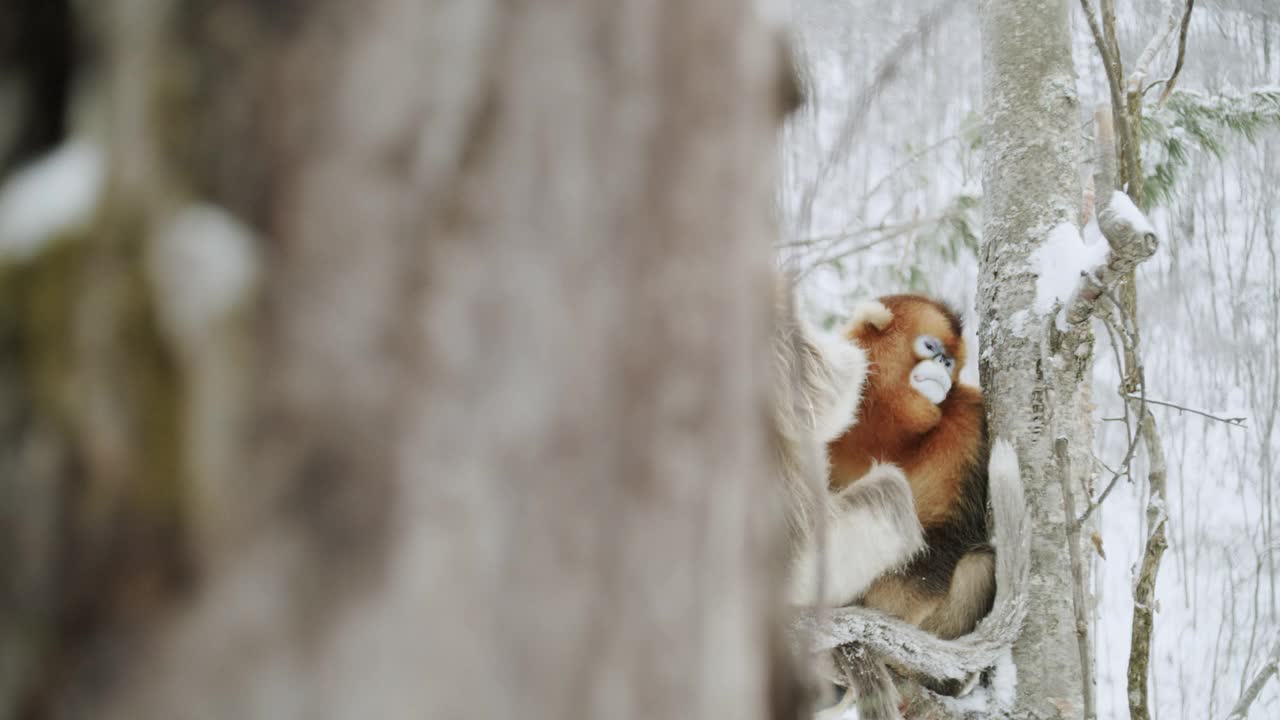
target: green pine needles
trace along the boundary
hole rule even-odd
[[[1164,106],[1143,117],[1140,136],[1148,144],[1151,170],[1144,182],[1144,205],[1148,207],[1167,203],[1173,198],[1177,181],[1188,165],[1193,152],[1207,152],[1217,159],[1222,156],[1230,138],[1240,138],[1252,142],[1265,129],[1280,127],[1280,87],[1266,87],[1239,93],[1224,93],[1212,95],[1186,90],[1176,90]]]

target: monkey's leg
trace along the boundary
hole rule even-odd
[[[992,607],[995,593],[995,579],[994,556],[989,548],[966,553],[958,562],[947,593],[938,606],[921,624],[922,628],[946,639],[954,639],[971,632]],[[934,681],[922,678],[921,682],[933,692],[950,696],[957,696],[966,688],[974,684],[976,678],[972,677],[967,680]]]
[[[842,645],[834,651],[836,663],[844,677],[848,689],[841,704],[847,708],[851,694],[855,695],[860,720],[898,720],[902,717],[899,710],[901,698],[886,666],[863,647],[852,645]]]
[[[817,577],[820,555],[824,555],[827,570],[824,574],[823,595],[816,604],[832,608],[847,605],[861,596],[877,577],[904,564],[923,547],[923,533],[915,512],[914,500],[905,477],[897,467],[890,465],[877,465],[863,477],[833,498],[834,515],[826,524],[824,549],[811,540],[797,557],[797,564],[791,575],[790,599],[793,604],[810,605],[818,587]]]
[[[993,606],[995,592],[995,574],[994,553],[988,548],[971,551],[962,556],[956,566],[947,592],[938,606],[921,624],[922,628],[945,639],[954,639],[972,631]]]

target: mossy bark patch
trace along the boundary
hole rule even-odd
[[[184,384],[179,364],[160,331],[144,264],[144,223],[140,214],[101,212],[93,225],[65,233],[32,258],[0,262],[0,391],[8,390],[9,415],[22,426],[16,436],[40,434],[58,456],[51,461],[15,463],[16,477],[0,478],[0,483],[43,484],[53,496],[47,506],[44,593],[47,611],[32,619],[49,627],[27,629],[37,639],[28,662],[44,668],[33,675],[37,686],[17,689],[32,712],[44,707],[68,678],[89,671],[77,658],[93,657],[107,635],[124,630],[167,606],[192,578],[184,465]],[[0,513],[0,523],[12,522],[15,516]]]

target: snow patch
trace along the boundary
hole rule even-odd
[[[79,140],[68,142],[16,172],[0,188],[0,259],[27,259],[36,253],[60,231],[86,221],[95,207],[101,192],[105,175],[103,154],[98,146],[88,141]]]
[[[997,659],[990,675],[990,686],[978,686],[970,693],[957,698],[942,696],[937,696],[941,702],[959,716],[994,714],[999,711],[1012,709],[1016,698],[1017,670],[1012,657],[1011,649],[1006,648]]]
[[[1056,303],[1066,303],[1072,296],[1082,275],[1091,272],[1102,264],[1107,258],[1108,248],[1105,243],[1086,244],[1075,224],[1063,222],[1053,228],[1044,244],[1034,252],[1031,259],[1037,269],[1037,289],[1034,309],[1041,316],[1048,314]]]
[[[998,658],[994,667],[991,677],[992,690],[998,707],[1003,709],[1012,708],[1016,698],[1017,674],[1017,668],[1012,656],[1012,650],[1007,648]]]
[[[1026,332],[1026,326],[1030,314],[1028,310],[1023,309],[1014,313],[1010,318],[1010,333],[1016,337],[1023,338],[1027,337]]]
[[[1125,193],[1118,191],[1113,191],[1112,197],[1106,209],[1120,220],[1131,226],[1139,235],[1155,235],[1156,231],[1146,216],[1136,207]]]
[[[190,346],[216,322],[243,302],[256,280],[258,268],[253,233],[223,209],[207,205],[191,205],[181,210],[160,231],[151,244],[148,260],[148,271],[157,294],[166,329],[179,341]]]

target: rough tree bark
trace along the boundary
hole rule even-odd
[[[1079,473],[1090,465],[1089,382],[1094,345],[1087,321],[1064,333],[1056,331],[1054,313],[1042,318],[1035,311],[1037,270],[1031,258],[1059,225],[1075,226],[1082,194],[1079,176],[1079,117],[1070,41],[1068,0],[986,0],[981,4],[986,132],[983,179],[985,214],[978,301],[981,378],[993,434],[1016,442],[1032,524],[1030,611],[1013,653],[1019,676],[1014,718],[1083,718],[1082,675],[1072,601],[1072,576],[1066,544],[1069,521],[1054,457],[1055,438],[1065,438],[1070,465]],[[1079,476],[1068,480],[1081,487]]]
[[[1019,675],[1015,718],[1083,718],[1094,717],[1087,597],[1088,568],[1080,549],[1082,524],[1105,495],[1091,500],[1085,469],[1090,467],[1093,441],[1090,392],[1094,340],[1089,321],[1096,315],[1106,318],[1119,285],[1156,251],[1157,238],[1150,224],[1125,195],[1114,191],[1117,159],[1109,116],[1098,114],[1095,175],[1098,225],[1109,249],[1102,263],[1082,272],[1068,297],[1053,299],[1037,282],[1056,268],[1035,258],[1038,250],[1050,243],[1078,242],[1078,117],[1071,58],[1067,3],[1054,0],[990,0],[983,5],[984,90],[988,131],[984,163],[985,225],[979,300],[981,354],[980,367],[993,434],[1018,438],[1033,532],[1029,604],[1033,607],[1013,654]]]
[[[92,223],[56,239],[31,258],[0,260],[0,443],[16,452],[0,485],[25,499],[27,514],[0,513],[0,536],[13,539],[23,573],[3,580],[0,615],[6,684],[0,685],[0,717],[187,718],[760,718],[793,714],[799,706],[779,635],[781,548],[765,443],[771,142],[779,114],[779,46],[745,0],[505,3],[487,0],[280,3],[265,0],[123,0],[95,9],[108,45],[109,186]]]

